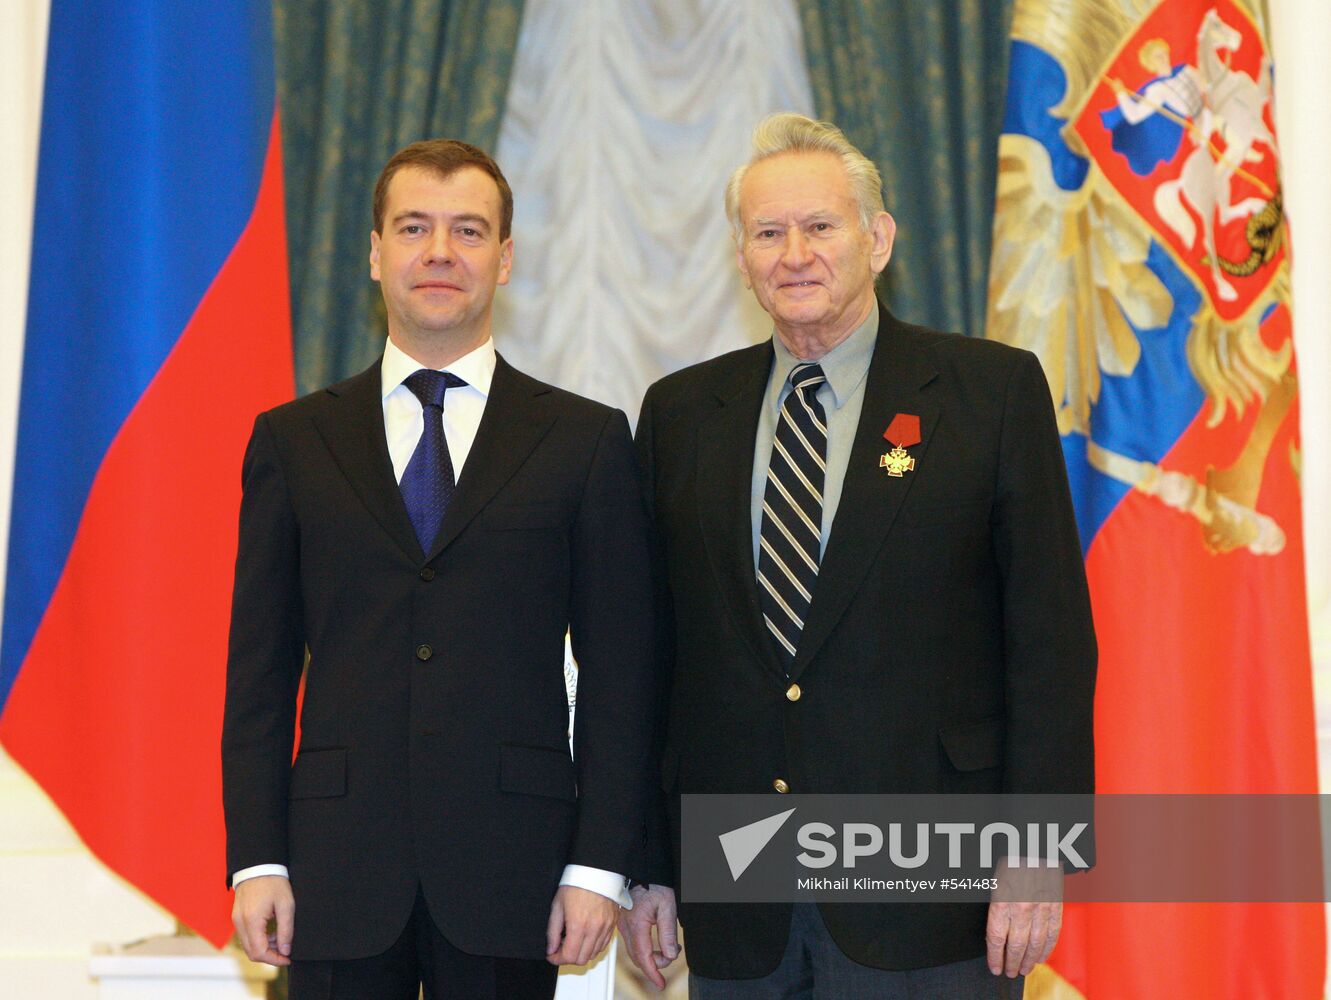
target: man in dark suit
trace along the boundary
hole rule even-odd
[[[370,265],[387,305],[388,339],[382,361],[354,378],[258,416],[246,456],[223,739],[224,789],[235,924],[250,958],[290,966],[292,998],[414,999],[423,983],[427,997],[548,998],[560,963],[584,964],[605,946],[641,851],[652,688],[652,598],[648,570],[648,529],[625,415],[521,375],[495,353],[490,333],[492,298],[512,268],[512,195],[498,166],[482,150],[439,139],[406,147],[388,162],[376,187]],[[566,630],[581,671],[571,757],[563,667]],[[298,691],[307,650],[298,756],[291,760]]]
[[[873,288],[891,253],[895,225],[883,208],[879,172],[834,126],[780,114],[758,126],[753,160],[734,174],[726,196],[742,278],[774,321],[774,340],[683,370],[651,386],[643,405],[637,437],[661,545],[661,580],[674,614],[665,630],[670,683],[664,709],[662,778],[677,855],[680,793],[1068,793],[1092,791],[1092,704],[1095,646],[1082,559],[1049,391],[1036,357],[1000,344],[906,326],[877,302]],[[1062,914],[1059,903],[1027,900],[980,904],[681,904],[694,998],[1019,996],[1022,977],[1053,948]],[[660,861],[652,885],[633,888],[636,906],[620,918],[631,955],[651,979],[675,956],[675,859]]]

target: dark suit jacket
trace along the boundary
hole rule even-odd
[[[549,907],[565,864],[576,863],[628,874],[638,871],[650,736],[652,600],[648,572],[648,527],[624,414],[538,382],[499,359],[481,424],[438,537],[428,554],[418,545],[391,469],[382,414],[379,367],[259,416],[247,451],[228,670],[223,752],[229,872],[264,862],[288,865],[296,901],[294,957],[308,959],[363,957],[386,949],[404,928],[420,885],[440,931],[465,952],[512,957],[543,958]],[[574,758],[570,759],[563,668],[566,627],[580,667]],[[298,756],[292,766],[293,727],[304,652],[308,648]]]
[[[672,673],[664,730],[662,775],[678,849],[679,793],[771,793],[779,777],[796,793],[1091,792],[1095,644],[1081,554],[1049,391],[1035,356],[1003,345],[906,326],[883,310],[848,470],[793,671],[787,679],[763,625],[753,563],[749,490],[758,413],[773,356],[770,343],[736,351],[662,379],[647,392],[637,436],[662,549],[661,577],[673,607],[673,627],[664,638]],[[983,954],[985,905],[821,905],[825,922],[842,951],[862,964],[891,969],[934,966]],[[690,905],[685,897],[680,908],[690,966],[709,978],[752,978],[774,970],[786,945],[790,905]],[[917,468],[895,479],[879,467],[884,432],[897,412],[919,416],[923,441],[910,449]],[[785,697],[792,679],[803,689],[798,702]]]

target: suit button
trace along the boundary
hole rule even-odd
[[[785,794],[790,791],[790,786],[784,779],[778,778],[773,781],[773,787],[778,793]]]
[[[428,660],[432,657],[433,653],[431,646],[427,644],[421,644],[416,648],[415,653],[417,659],[423,662]]]
[[[796,702],[800,699],[802,692],[800,686],[796,683],[792,683],[785,693],[788,700],[792,702]]]
[[[428,582],[434,579],[436,574],[433,568],[429,567],[426,567],[420,570],[419,576],[420,580]]]

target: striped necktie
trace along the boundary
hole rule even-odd
[[[825,412],[816,397],[818,387],[827,380],[818,364],[802,364],[795,367],[788,378],[792,387],[780,409],[767,476],[759,538],[758,579],[764,620],[775,641],[779,655],[788,672],[792,666],[817,579],[821,550],[821,524],[827,441]]]

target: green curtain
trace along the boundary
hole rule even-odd
[[[381,298],[367,275],[372,189],[381,166],[396,149],[420,138],[443,136],[462,139],[493,152],[498,137],[523,7],[521,0],[274,0],[278,88],[281,110],[297,388],[303,394],[363,369],[380,353],[385,330]]]
[[[1001,128],[1006,81],[1011,0],[798,0],[817,115],[837,124],[882,171],[887,207],[898,223],[897,247],[880,286],[894,312],[904,320],[982,336],[996,174],[997,139]]]

